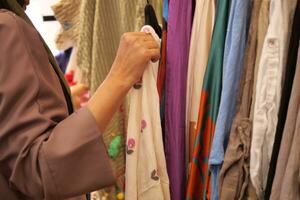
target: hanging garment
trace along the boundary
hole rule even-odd
[[[187,75],[189,51],[192,20],[192,0],[183,1],[179,0],[169,0],[168,32],[167,43],[167,64],[166,68],[165,113],[165,148],[168,171],[170,179],[171,199],[176,200],[182,200],[184,197],[186,183],[185,144],[185,127],[186,91]]]
[[[247,40],[249,19],[251,12],[251,0],[232,0],[231,5],[228,25],[224,52],[222,89],[219,112],[217,119],[216,124],[209,161],[212,179],[212,192],[213,194],[212,199],[219,199],[218,195],[219,191],[218,182],[219,181],[218,177],[223,161],[228,142],[231,127],[236,111],[236,106],[237,92],[243,65],[245,48]]]
[[[91,94],[93,94],[105,78],[110,69],[114,59],[118,45],[119,39],[121,35],[121,25],[120,6],[117,1],[112,0],[109,4],[105,1],[97,0],[82,0],[80,14],[81,24],[80,22],[77,59],[78,68],[82,71],[82,73],[87,75],[87,79]],[[123,188],[125,179],[124,177],[125,169],[125,139],[122,135],[126,132],[126,108],[123,104],[118,110],[114,116],[103,134],[103,138],[106,145],[108,147],[113,139],[118,136],[121,136],[121,147],[119,155],[112,160],[113,167],[116,172],[117,183],[120,188]],[[108,19],[111,20],[109,24],[105,23]]]
[[[171,198],[173,200],[182,200],[184,197],[186,182],[185,151],[185,136],[186,92],[188,61],[191,29],[193,12],[192,11],[192,0],[183,1],[179,0],[170,0],[169,3],[168,29],[167,44],[167,63],[166,67],[165,112],[165,150],[167,162],[168,172],[170,180]]]
[[[144,10],[145,18],[145,25],[150,25],[154,29],[156,33],[159,37],[160,39],[162,36],[162,29],[159,23],[158,22],[158,21],[155,11],[153,7],[150,3],[146,3],[148,4],[146,5]]]
[[[46,52],[50,50],[45,48],[40,36],[36,30],[27,22],[13,13],[5,10],[0,10],[0,36],[1,40],[0,51],[0,93],[1,97],[0,118],[0,148],[1,152],[0,159],[1,164],[0,171],[0,199],[16,200],[21,199],[62,199],[83,194],[91,190],[109,185],[115,182],[103,141],[94,117],[86,107],[67,117],[72,111],[72,104],[64,93],[67,89],[58,67],[52,64],[54,58]],[[87,165],[90,161],[94,165]],[[20,31],[24,34],[20,37]]]
[[[200,95],[202,88],[203,81],[208,59],[210,47],[215,18],[215,2],[210,0],[197,0],[196,4],[191,37],[189,60],[188,71],[187,90],[186,123],[186,159],[191,163],[192,156],[192,152],[195,139],[196,131],[196,127],[198,118],[198,114],[200,102]]]
[[[62,51],[72,47],[77,44],[79,31],[80,23],[80,14],[79,16],[80,7],[82,0],[60,0],[57,2],[51,7],[57,20],[61,25],[61,27],[59,32],[56,37],[55,41],[57,49]]]
[[[163,0],[163,17],[166,22],[168,22],[168,14],[169,0]]]
[[[253,0],[252,11],[247,44],[245,52],[244,66],[238,91],[237,106],[237,114],[235,115],[229,136],[229,142],[226,150],[223,164],[220,172],[219,181],[219,191],[220,199],[225,200],[241,200],[246,198],[247,189],[249,184],[250,174],[249,174],[251,134],[251,116],[250,114],[251,110],[253,87],[255,66],[255,62],[257,55],[258,32],[259,14],[263,0]]]
[[[61,28],[56,38],[56,45],[59,50],[66,50],[67,54],[69,57],[66,64],[64,72],[68,74],[72,72],[74,75],[74,81],[80,83],[87,83],[86,77],[78,67],[77,62],[77,51],[80,23],[80,7],[83,0],[60,0],[51,7],[53,11],[54,15],[57,20],[61,25]],[[65,49],[70,48],[70,51]]]
[[[77,83],[87,83],[86,76],[82,74],[82,71],[78,68],[77,61],[77,51],[78,51],[76,47],[74,46],[71,54],[70,59],[66,68],[66,74],[73,73],[74,75],[74,82]]]
[[[216,123],[220,99],[221,91],[223,56],[229,12],[230,0],[218,1],[218,4],[216,14],[216,18],[209,57],[204,79],[204,81],[201,96],[197,126],[197,132],[194,143],[193,156],[189,174],[188,185],[186,199],[210,199],[210,179],[208,166],[208,162],[211,145]]]
[[[66,69],[70,59],[72,51],[72,48],[71,48],[67,49],[68,50],[62,52],[55,56],[55,58],[62,72],[65,73]]]
[[[144,23],[144,9],[146,4],[146,0],[134,0],[126,1],[112,0],[107,3],[107,1],[99,0],[82,0],[80,16],[81,22],[78,45],[78,56],[77,54],[78,67],[86,78],[92,94],[93,94],[106,77],[113,63],[117,50],[120,38],[123,33],[129,31],[138,31]],[[128,110],[126,102],[124,101],[110,122],[103,136],[105,142],[108,149],[111,145],[111,143],[121,137],[121,146],[117,156],[112,156],[112,160],[113,167],[116,172],[118,186],[120,189],[124,189],[125,159],[125,139],[123,136],[127,129],[127,110]],[[153,1],[153,8],[160,9],[161,0]],[[158,19],[161,19],[160,11],[158,14]]]
[[[167,39],[167,25],[165,21],[164,21],[162,33],[161,46],[161,55],[158,72],[157,83],[157,88],[160,100],[161,108],[161,110],[164,106],[165,87],[166,69],[166,61]],[[161,117],[162,116],[164,115],[164,112],[161,111]],[[164,124],[163,122],[162,124]]]
[[[126,159],[126,181],[125,198],[132,200],[149,200],[153,199],[158,200],[170,200],[169,182],[163,146],[162,132],[160,119],[159,98],[156,85],[158,66],[158,62],[154,63],[150,62],[143,75],[141,88],[133,88],[130,93],[130,100],[129,98],[130,107],[127,136]],[[143,26],[142,32],[152,33],[158,43],[160,42],[159,38],[152,27],[148,26]]]
[[[109,3],[99,0],[82,0],[81,11],[80,15],[81,21],[78,45],[78,66],[84,73],[88,75],[89,85],[92,93],[94,93],[98,87],[106,77],[114,60],[121,34],[121,26],[120,5],[114,0]],[[110,23],[105,22],[109,19]]]
[[[257,72],[258,73],[259,68],[260,60],[262,52],[263,44],[265,40],[265,38],[269,25],[269,19],[270,5],[270,1],[272,0],[263,0],[260,7],[259,15],[259,19],[257,31],[258,31],[257,42],[255,68],[254,74],[253,95],[252,99],[253,99],[251,107],[251,116],[253,116],[254,106],[256,94]]]
[[[281,95],[282,81],[283,74],[285,73],[284,67],[286,64],[289,41],[290,31],[293,19],[297,1],[275,0],[271,0],[270,7],[270,22],[263,47],[257,78],[256,91],[256,96],[254,109],[253,126],[253,131],[251,144],[250,169],[250,176],[259,199],[264,199],[264,190],[265,190],[268,172],[273,146],[274,140],[278,117],[278,113]]]
[[[251,125],[251,130],[252,132],[253,118],[253,114],[255,102],[256,93],[256,89],[257,77],[260,61],[263,45],[268,28],[269,24],[269,22],[270,0],[263,0],[260,7],[259,14],[258,26],[257,30],[258,34],[257,37],[256,58],[254,70],[254,80],[252,94],[251,114],[250,115]],[[247,197],[253,199],[257,199],[257,196],[255,190],[251,181],[250,181],[248,185],[247,192]]]
[[[299,190],[300,186],[299,178],[300,170],[300,131],[299,133],[300,127],[300,47],[298,50],[298,58],[291,96],[285,125],[279,153],[275,176],[273,184],[272,191],[270,199],[273,200],[296,200],[300,199],[300,194]]]
[[[300,1],[298,1],[293,22],[292,34],[291,35],[290,43],[287,62],[286,67],[285,79],[282,91],[282,97],[278,117],[278,124],[276,129],[276,133],[273,148],[272,155],[268,177],[266,190],[265,194],[265,198],[269,200],[271,191],[274,178],[277,161],[278,156],[280,148],[281,141],[286,119],[288,107],[289,102],[295,73],[297,59],[297,55],[298,47],[300,36]]]
[[[78,62],[79,66],[84,73],[88,75],[89,85],[93,94],[106,77],[113,63],[117,50],[120,38],[124,32],[133,31],[139,31],[144,24],[144,9],[146,4],[146,0],[134,0],[126,1],[112,0],[108,3],[102,0],[82,0],[80,13],[81,25],[79,30],[78,55]],[[161,23],[161,0],[155,0],[152,4],[156,10],[157,16],[160,23]]]
[[[166,60],[167,46],[167,25],[164,19],[163,21],[163,29],[161,43],[161,56],[158,70],[157,83],[157,90],[159,95],[160,107],[160,113],[162,129],[163,138],[165,138],[165,89],[166,69],[166,64],[167,58]]]

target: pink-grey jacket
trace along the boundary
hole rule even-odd
[[[115,179],[111,169],[105,146],[103,142],[95,120],[87,109],[83,108],[69,116],[66,99],[64,95],[60,78],[49,61],[48,56],[38,33],[32,26],[27,24],[24,20],[9,11],[1,10],[0,15],[0,199],[16,200],[21,199],[51,199],[59,200],[82,195],[105,186],[113,184]]]

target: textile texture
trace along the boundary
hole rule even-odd
[[[158,69],[158,62],[154,63],[150,62],[149,65],[143,75],[141,88],[134,86],[130,92],[130,106],[128,128],[127,134],[126,157],[126,189],[125,198],[133,200],[148,200],[152,199],[163,200],[170,200],[169,181],[167,172],[166,163],[163,146],[163,138],[160,118],[159,97],[157,90],[156,84]],[[144,26],[141,32],[147,32],[152,34],[156,39],[159,44],[160,40],[153,28],[149,26]]]
[[[197,124],[197,129],[194,143],[193,156],[189,172],[188,184],[186,198],[187,200],[202,199],[210,198],[210,185],[211,187],[208,163],[212,140],[215,129],[215,125],[217,118],[220,100],[222,83],[222,79],[223,57],[229,12],[230,0],[218,1],[216,13],[216,20],[212,38],[212,42],[203,84],[200,101],[199,114]]]
[[[241,200],[246,198],[247,190],[249,184],[250,176],[249,172],[251,135],[251,125],[252,121],[250,113],[251,111],[253,87],[256,55],[257,52],[258,34],[259,13],[261,6],[263,0],[253,0],[252,11],[245,54],[245,58],[243,64],[244,65],[238,90],[237,99],[237,113],[234,118],[229,137],[229,143],[225,155],[219,178],[219,191],[220,199],[228,200],[237,199]],[[242,146],[242,148],[238,147]]]
[[[223,161],[231,127],[236,111],[236,106],[237,92],[243,65],[245,48],[247,40],[248,32],[249,17],[251,13],[251,0],[232,0],[225,44],[223,64],[223,74],[221,98],[219,112],[217,119],[215,132],[214,134],[209,161],[212,171],[212,179],[215,179],[214,182],[218,183],[219,178],[218,177]],[[212,192],[213,194],[212,199],[217,200],[219,199],[218,195],[219,189],[217,183],[216,187],[212,187]]]
[[[168,28],[167,45],[167,59],[166,72],[165,105],[165,149],[168,172],[170,180],[171,198],[173,200],[182,200],[184,197],[186,182],[185,151],[185,127],[186,93],[187,74],[190,39],[192,20],[192,0],[183,1],[177,0],[170,0],[169,3]]]
[[[214,26],[215,16],[215,2],[210,0],[197,0],[196,4],[191,37],[190,48],[189,60],[188,73],[187,88],[186,123],[186,158],[188,162],[191,162],[192,156],[192,152],[194,144],[196,132],[196,127],[198,118],[198,114],[200,102],[200,97],[206,68],[210,49],[212,35]]]
[[[293,19],[297,1],[271,0],[270,7],[270,23],[263,46],[262,53],[257,76],[255,105],[254,107],[253,128],[250,155],[250,175],[252,182],[257,194],[260,199],[264,198],[264,192],[266,185],[269,167],[273,146],[278,117],[279,108],[281,97],[283,77],[284,77],[288,51],[289,41]]]
[[[277,200],[284,199],[289,200],[300,199],[299,187],[300,163],[300,153],[299,155],[300,147],[300,131],[299,133],[300,125],[300,62],[300,47],[298,50],[298,58],[295,75],[293,83],[293,87],[289,104],[287,117],[283,134],[283,136],[279,153],[275,176],[270,199],[273,200]]]

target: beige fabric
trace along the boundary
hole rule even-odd
[[[270,4],[270,0],[262,0],[262,1],[259,13],[259,18],[258,25],[257,29],[258,33],[257,39],[256,56],[254,76],[253,92],[252,99],[253,99],[251,107],[251,119],[253,116],[254,106],[256,94],[256,90],[257,76],[262,51],[263,45],[267,31],[269,24],[269,16]]]
[[[74,81],[79,83],[83,83],[88,84],[87,77],[78,67],[77,60],[77,46],[80,23],[79,13],[82,0],[61,0],[52,6],[52,9],[56,18],[61,25],[61,28],[59,32],[56,37],[56,45],[58,49],[62,51],[72,47],[73,48],[69,62],[66,68],[66,74],[72,71],[74,72]]]
[[[110,1],[110,2],[99,0],[82,0],[80,15],[81,20],[78,46],[77,61],[78,67],[86,76],[87,82],[91,89],[91,93],[94,93],[106,76],[113,62],[118,43],[119,38],[121,34],[121,18],[119,12],[120,8],[116,0]],[[124,109],[119,109],[111,121],[103,136],[107,147],[115,135],[126,133],[126,114]],[[122,145],[121,152],[113,162],[114,169],[117,171],[118,176],[117,178],[119,187],[123,189],[124,182],[125,162],[124,145]],[[125,144],[124,140],[122,144]]]
[[[257,77],[256,90],[256,96],[254,110],[253,125],[253,129],[250,154],[250,177],[259,199],[263,199],[263,192],[266,186],[267,179],[272,152],[278,117],[278,112],[280,103],[282,84],[282,76],[284,72],[284,67],[286,63],[291,28],[297,1],[275,0],[271,0],[270,7],[270,23],[263,46]]]
[[[87,74],[92,94],[103,81],[108,73],[114,60],[120,38],[123,33],[129,31],[139,31],[144,23],[144,8],[146,4],[146,0],[132,0],[128,1],[122,0],[82,0],[80,15],[81,22],[78,47],[78,63],[80,68]],[[161,0],[154,0],[152,3],[157,10],[158,18],[161,19]]]
[[[82,2],[80,14],[81,21],[78,46],[78,66],[83,72],[87,74],[91,91],[94,93],[95,91],[105,78],[109,71],[114,59],[117,50],[119,39],[121,35],[121,23],[120,6],[117,2],[119,0],[112,0],[108,3],[102,0],[83,0]]]
[[[186,108],[187,112],[186,117],[186,130],[187,154],[186,158],[191,159],[192,150],[193,146],[192,141],[196,141],[195,140],[196,125],[198,120],[198,114],[200,103],[200,95],[202,88],[203,81],[207,63],[210,48],[213,29],[214,25],[215,11],[215,5],[214,1],[208,0],[197,0],[196,5],[192,30],[190,47],[189,62],[188,73],[187,96],[187,104]]]
[[[62,51],[74,46],[77,42],[78,37],[80,20],[79,15],[80,6],[81,4],[81,0],[61,0],[54,5],[53,4],[52,9],[56,18],[60,23],[62,27],[61,28],[56,38],[56,48]]]
[[[270,4],[270,0],[262,0],[259,12],[259,16],[257,30],[257,40],[256,53],[256,57],[253,76],[254,76],[252,100],[251,105],[251,109],[250,118],[252,122],[253,116],[254,106],[256,94],[256,89],[257,75],[259,66],[259,62],[261,57],[261,53],[266,34],[269,24],[269,16]],[[247,199],[252,200],[258,199],[254,188],[253,185],[250,179],[250,184],[248,185],[247,192]]]
[[[160,117],[159,97],[158,94],[156,84],[158,68],[158,62],[154,63],[150,63],[143,75],[141,88],[133,88],[130,92],[130,106],[128,128],[127,134],[126,161],[126,180],[125,199],[136,200],[170,200],[169,181],[167,172],[166,163],[163,146],[162,131]],[[159,39],[152,27],[146,26],[141,30],[144,32],[152,33],[156,38],[158,42]]]

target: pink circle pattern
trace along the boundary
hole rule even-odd
[[[129,149],[133,149],[135,146],[135,140],[132,138],[131,137],[128,141],[128,145],[127,145]]]
[[[142,120],[141,123],[141,128],[144,129],[147,127],[147,122],[144,120]]]

